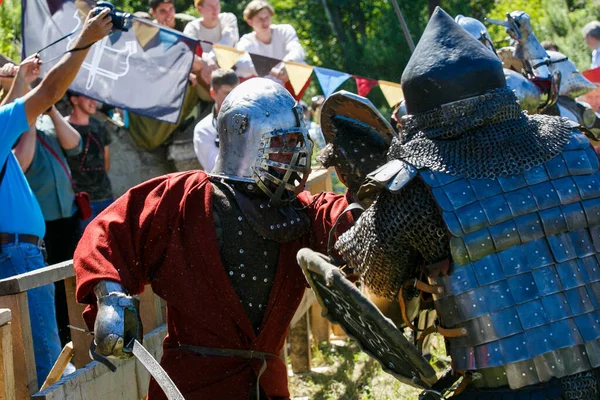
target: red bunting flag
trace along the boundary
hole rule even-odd
[[[372,89],[372,88],[378,84],[378,81],[373,79],[358,76],[354,76],[357,86],[358,90],[358,94],[361,96],[366,97]]]
[[[589,80],[592,82],[597,84],[600,83],[600,67],[599,67],[592,69],[584,71],[583,70],[583,75]]]

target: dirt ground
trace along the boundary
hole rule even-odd
[[[304,374],[295,374],[289,373],[289,384],[292,398],[297,400],[417,400],[420,390],[401,383],[396,379],[382,370],[378,362],[359,350],[358,346],[350,340],[329,342],[324,342],[312,347],[312,371]],[[447,360],[444,356],[443,342],[438,339],[433,341],[432,350],[433,357],[431,362],[439,375],[447,366]]]

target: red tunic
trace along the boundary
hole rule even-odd
[[[212,212],[212,185],[203,171],[193,171],[159,177],[132,188],[95,219],[87,228],[75,253],[74,262],[77,281],[77,301],[90,304],[84,313],[87,324],[92,329],[96,311],[93,288],[99,280],[107,279],[120,282],[131,294],[139,294],[146,284],[151,284],[154,292],[166,301],[168,333],[163,343],[164,351],[161,364],[187,399],[247,399],[263,361],[229,357],[207,357],[176,349],[179,344],[232,349],[256,350],[280,355],[291,319],[301,299],[306,286],[305,278],[295,258],[298,249],[308,247],[325,253],[327,242],[327,233],[347,203],[345,197],[328,193],[312,196],[305,191],[297,198],[305,206],[312,221],[310,232],[297,240],[281,245],[277,271],[262,325],[257,337],[242,305],[228,278],[220,257]],[[267,357],[268,365],[260,380],[261,389],[272,399],[289,399],[286,366],[280,358]],[[159,386],[152,380],[148,398],[153,400],[166,398]],[[349,226],[350,218],[342,225]]]

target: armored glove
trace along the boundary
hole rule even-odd
[[[124,293],[124,289],[119,283],[112,281],[102,281],[94,287],[94,292],[98,300],[98,311],[94,328],[94,342],[96,346],[96,352],[105,356],[112,356],[116,358],[130,358],[132,345],[134,339],[142,340],[142,324],[139,315],[139,300]]]

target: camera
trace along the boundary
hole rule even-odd
[[[128,13],[116,9],[112,3],[105,1],[98,1],[94,10],[94,15],[97,15],[106,8],[110,9],[109,17],[110,15],[112,22],[114,28],[123,31],[127,31],[131,28],[132,24],[132,14]]]

